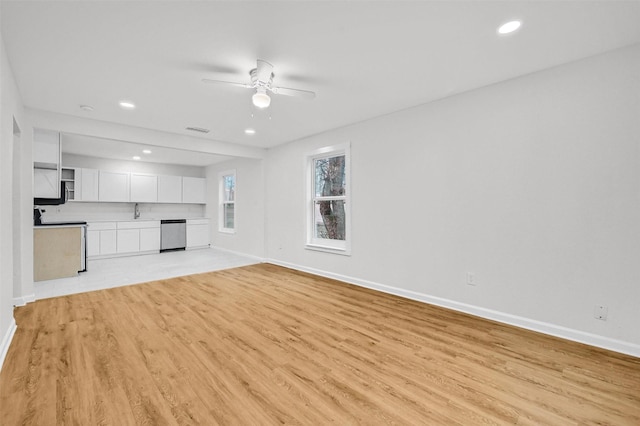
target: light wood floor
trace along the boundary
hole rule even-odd
[[[16,310],[17,331],[0,375],[0,425],[130,425],[218,424],[243,425],[296,424],[315,425],[386,424],[437,425],[511,424],[550,425],[579,424],[640,425],[640,359],[634,358],[518,329],[435,307],[271,265],[262,264],[38,301]]]

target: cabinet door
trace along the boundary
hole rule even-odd
[[[197,247],[204,247],[209,245],[209,225],[205,224],[197,224],[193,225],[187,225],[187,239],[186,243],[188,248]]]
[[[59,175],[58,170],[34,168],[34,197],[39,198],[58,198],[60,190]]]
[[[182,176],[158,176],[158,202],[165,203],[182,203]]]
[[[125,229],[117,231],[117,253],[125,253],[140,252],[140,229]]]
[[[98,180],[99,174],[97,169],[87,169],[83,168],[75,175],[80,177],[79,183],[76,184],[76,196],[78,201],[98,201]]]
[[[140,230],[140,251],[154,251],[158,252],[160,249],[160,240],[161,242],[160,228],[144,228]]]
[[[87,256],[96,256],[100,255],[100,231],[87,231],[86,248],[87,246]]]
[[[60,159],[60,137],[59,132],[34,128],[33,141],[33,162],[43,164],[54,165],[59,169]]]
[[[117,237],[116,230],[102,230],[104,231],[97,231],[100,232],[99,244],[100,248],[100,255],[113,254],[117,252],[117,243],[116,245]]]
[[[182,203],[189,203],[206,204],[206,179],[202,178],[186,177],[182,177],[183,187],[183,196]]]
[[[132,173],[130,179],[130,202],[157,202],[158,198],[158,180],[157,176],[136,174]]]
[[[109,172],[101,170],[99,173],[98,190],[99,201],[104,202],[129,202],[129,173],[121,172]]]

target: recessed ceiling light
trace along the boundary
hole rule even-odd
[[[253,135],[257,132],[255,130],[251,128],[248,128],[244,130],[245,134],[249,135]]]
[[[521,27],[521,21],[517,20],[513,20],[505,23],[500,26],[497,31],[500,34],[508,34],[513,32],[517,30]]]
[[[132,158],[135,160],[139,160],[142,158],[139,156],[133,156]]]
[[[150,150],[146,149],[142,151],[144,154],[150,154],[153,152]]]
[[[135,104],[130,101],[120,101],[119,104],[121,108],[131,110],[131,109],[135,109]]]
[[[94,110],[95,109],[92,106],[88,105],[81,104],[83,105],[79,105],[80,109],[90,112]]]

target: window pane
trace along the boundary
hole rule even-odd
[[[223,218],[224,228],[230,229],[234,229],[234,204],[224,204],[223,207]]]
[[[235,201],[235,175],[227,175],[223,177],[224,193],[223,198],[224,196],[224,201]]]
[[[333,200],[331,201],[316,201],[314,208],[314,237],[317,238],[337,240],[345,240],[345,200]]]
[[[314,160],[314,180],[315,196],[341,196],[346,195],[345,190],[346,184],[345,155],[335,156],[336,157],[323,158]]]

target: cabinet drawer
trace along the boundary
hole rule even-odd
[[[88,224],[88,228],[90,231],[111,230],[115,230],[116,228],[116,222],[89,222]]]
[[[208,225],[209,223],[209,219],[187,219],[187,225]]]
[[[160,228],[160,221],[148,221],[135,221],[117,222],[117,229],[134,229],[155,228]]]

